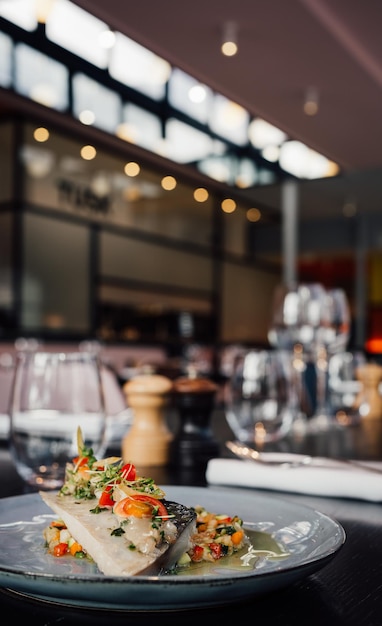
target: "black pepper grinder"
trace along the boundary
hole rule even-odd
[[[179,424],[178,430],[170,445],[170,464],[185,468],[197,468],[201,473],[205,470],[208,460],[220,455],[219,445],[214,437],[211,427],[211,415],[215,405],[215,396],[218,389],[217,385],[207,378],[189,377],[181,377],[173,381],[173,404],[178,414]]]

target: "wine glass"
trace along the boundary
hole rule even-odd
[[[78,352],[69,353],[41,352],[18,352],[10,401],[10,435],[9,440],[10,452],[18,472],[30,489],[57,489],[63,484],[66,464],[78,455],[78,429],[80,428],[85,446],[93,449],[94,454],[98,457],[102,456],[106,448],[106,416],[100,368],[98,357],[94,353]]]
[[[321,430],[336,424],[328,394],[328,368],[329,360],[333,355],[345,351],[350,335],[351,316],[348,300],[344,290],[339,288],[326,290],[322,299],[320,309],[320,323],[317,330],[314,348],[314,354],[316,367],[317,381],[316,407],[315,412],[310,421],[310,429],[315,430]]]
[[[290,286],[282,285],[276,289],[272,314],[272,320],[268,335],[269,342],[275,347],[292,350],[297,391],[297,400],[301,406],[308,405],[304,374],[310,363],[314,365],[316,377],[315,409],[309,419],[309,429],[313,431],[326,428],[334,423],[328,399],[328,358],[337,352],[345,350],[350,334],[350,310],[347,298],[343,289],[338,288],[326,290],[321,283],[303,283]]]
[[[311,413],[311,404],[305,382],[308,353],[312,349],[317,321],[317,301],[322,295],[322,287],[318,284],[293,284],[280,284],[275,289],[271,313],[271,320],[268,332],[268,340],[273,348],[289,352],[292,365],[291,389],[290,402],[297,417],[295,422],[304,427],[307,414]]]
[[[290,402],[291,362],[288,354],[284,351],[279,351],[248,349],[239,354],[234,364],[230,375],[224,387],[224,399],[227,421],[232,431],[237,439],[249,445],[261,445],[265,443],[278,441],[287,434],[292,426],[294,417]]]

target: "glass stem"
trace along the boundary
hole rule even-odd
[[[316,363],[316,374],[317,378],[316,397],[316,408],[315,412],[316,416],[329,416],[329,411],[327,393],[327,383],[328,361],[328,356],[326,348],[324,346],[320,346],[317,352]]]

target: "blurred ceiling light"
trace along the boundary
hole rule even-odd
[[[116,36],[114,32],[110,29],[106,29],[99,34],[99,42],[102,48],[107,49],[111,49],[114,45],[116,40]]]
[[[237,23],[233,21],[228,21],[223,24],[222,40],[221,51],[223,55],[228,56],[233,56],[237,54],[238,48]]]
[[[261,218],[261,211],[258,209],[254,207],[253,207],[249,209],[248,208],[246,215],[248,221],[252,222],[256,222],[260,220]]]
[[[93,160],[96,156],[97,153],[95,147],[90,145],[86,145],[81,148],[80,153],[81,157],[85,160]]]
[[[94,112],[90,110],[84,110],[79,113],[79,120],[85,125],[90,125],[94,124],[96,118]]]
[[[134,162],[129,162],[125,164],[124,169],[125,174],[130,177],[134,177],[138,175],[140,172],[140,167],[138,163]]]
[[[34,130],[33,135],[34,139],[38,142],[42,143],[48,140],[50,135],[48,130],[44,127],[39,127]]]
[[[207,97],[207,93],[206,89],[203,85],[199,84],[192,87],[191,87],[188,93],[188,96],[190,100],[194,103],[199,103],[203,102],[206,98]]]
[[[52,10],[55,0],[36,0],[36,13],[37,21],[42,24],[45,24]]]
[[[200,202],[204,202],[208,199],[209,195],[208,191],[204,188],[199,188],[195,189],[193,194],[195,201]]]
[[[270,146],[279,146],[287,140],[287,135],[281,130],[261,118],[255,118],[249,125],[248,132],[249,140],[254,147],[259,150],[264,149]]]
[[[231,198],[227,198],[222,201],[221,206],[223,212],[228,213],[232,213],[235,211],[236,207],[237,206],[235,201]]]
[[[314,87],[309,87],[306,92],[305,97],[303,108],[305,114],[309,116],[315,116],[318,112],[319,107],[319,103],[318,90]]]
[[[175,189],[177,183],[176,179],[172,176],[166,176],[162,178],[161,183],[162,188],[167,191]]]

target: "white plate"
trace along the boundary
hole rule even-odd
[[[242,571],[215,566],[208,574],[154,576],[148,577],[139,576],[126,578],[107,577],[99,573],[95,565],[85,561],[71,558],[58,559],[45,553],[42,530],[54,516],[37,494],[0,499],[0,586],[31,596],[35,599],[84,608],[133,611],[175,610],[222,605],[238,601],[288,585],[320,569],[332,559],[344,543],[345,533],[341,525],[326,515],[310,508],[261,494],[213,487],[207,488],[164,486],[167,499],[180,502],[188,506],[202,505],[214,513],[237,514],[253,528],[269,533],[288,551],[289,556],[279,559],[262,559],[254,569]]]

